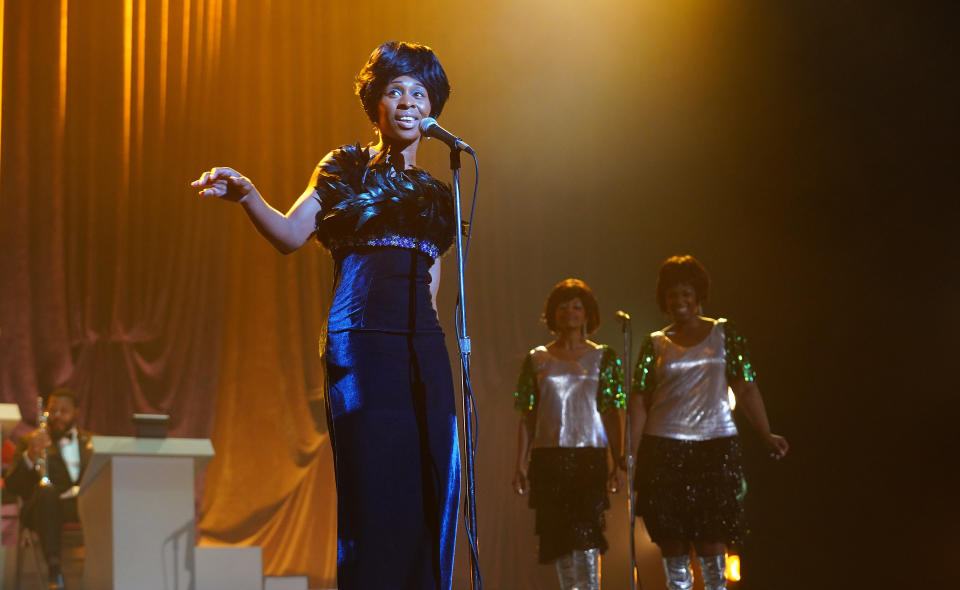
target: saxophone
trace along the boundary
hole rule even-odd
[[[53,484],[49,478],[47,455],[47,450],[45,448],[40,451],[40,455],[35,465],[36,470],[40,473],[39,485],[44,488]],[[38,421],[39,427],[44,433],[48,433],[48,429],[47,424],[49,416],[48,412],[44,410],[44,403],[42,397],[38,397],[37,401],[38,415]]]

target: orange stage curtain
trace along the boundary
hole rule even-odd
[[[228,162],[249,174],[279,207],[286,207],[304,187],[314,164],[344,131],[321,123],[331,118],[349,121],[350,136],[368,135],[368,127],[350,94],[351,76],[339,76],[347,100],[325,101],[324,53],[315,44],[323,6],[313,2],[245,4],[223,0],[39,1],[6,3],[4,11],[2,189],[0,390],[4,401],[18,401],[28,423],[35,423],[35,397],[63,384],[79,391],[82,409],[81,425],[103,434],[132,435],[132,412],[166,412],[172,415],[171,435],[212,437],[217,453],[207,472],[199,521],[200,544],[255,544],[264,547],[264,571],[270,575],[310,575],[312,587],[335,585],[336,517],[331,455],[322,417],[322,374],[317,342],[330,290],[330,258],[313,246],[294,257],[281,257],[257,237],[238,209],[224,203],[198,200],[187,184],[206,167]],[[254,46],[252,38],[271,41]]]

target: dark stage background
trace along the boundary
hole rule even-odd
[[[537,320],[549,288],[562,277],[579,276],[595,288],[605,320],[594,340],[620,346],[613,311],[632,313],[636,338],[665,324],[652,297],[656,268],[667,255],[692,252],[710,268],[715,283],[706,314],[734,318],[751,339],[772,424],[791,441],[792,453],[778,465],[765,460],[752,434],[744,434],[749,456],[751,537],[743,552],[744,590],[945,585],[958,552],[956,380],[949,378],[957,348],[957,109],[955,20],[947,11],[905,3],[823,3],[595,1],[380,2],[193,0],[0,1],[3,17],[0,140],[0,402],[18,402],[27,422],[35,421],[35,397],[65,383],[81,393],[83,426],[104,434],[132,434],[131,412],[170,411],[175,436],[212,436],[218,454],[208,471],[199,525],[202,544],[262,544],[267,574],[310,574],[312,588],[334,585],[335,515],[330,451],[320,418],[322,371],[316,348],[331,287],[331,262],[317,246],[283,258],[261,240],[236,206],[197,199],[187,183],[209,166],[231,164],[253,179],[272,204],[284,210],[302,190],[316,161],[337,144],[373,139],[352,89],[352,78],[374,46],[387,39],[419,40],[437,49],[455,89],[440,121],[475,146],[482,162],[481,198],[468,274],[474,381],[481,418],[478,478],[482,567],[488,589],[555,588],[553,569],[536,565],[532,514],[510,490],[517,418],[511,408],[514,379],[525,351],[550,339]],[[607,521],[612,547],[604,560],[604,587],[627,588],[625,498],[619,498]],[[455,261],[446,258],[439,306],[452,348]],[[641,533],[640,554],[648,589],[661,583],[657,555]],[[421,164],[447,179],[445,148],[436,142],[424,146]],[[466,552],[458,554],[458,587],[467,587]],[[464,193],[472,187],[473,173],[465,167]]]

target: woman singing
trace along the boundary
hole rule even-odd
[[[600,554],[606,551],[604,512],[610,506],[606,491],[617,492],[620,480],[616,467],[608,471],[608,446],[613,459],[619,456],[621,430],[619,410],[625,407],[622,367],[616,354],[610,347],[593,343],[586,337],[598,328],[600,319],[597,302],[588,286],[580,280],[566,279],[555,286],[547,299],[543,320],[557,339],[545,346],[538,346],[529,352],[523,363],[515,395],[515,408],[520,411],[517,458],[513,487],[520,496],[530,492],[529,505],[535,509],[535,530],[539,537],[539,561],[546,564],[554,562],[561,590],[598,590],[600,586]]]
[[[266,203],[250,180],[231,168],[212,168],[192,184],[204,195],[239,203],[260,233],[284,254],[296,250],[313,236],[331,252],[335,263],[335,292],[328,319],[325,353],[329,431],[333,448],[338,499],[338,581],[340,589],[446,589],[451,587],[459,489],[459,461],[452,375],[434,303],[439,280],[440,256],[452,243],[456,226],[450,189],[416,166],[421,118],[439,116],[451,90],[446,75],[433,51],[424,45],[390,41],[376,48],[356,78],[356,92],[379,137],[370,146],[344,145],[331,152],[319,162],[306,190],[285,215]]]
[[[744,533],[743,500],[746,492],[738,433],[727,397],[731,386],[750,423],[757,430],[775,458],[782,458],[789,448],[786,439],[771,432],[746,341],[731,321],[700,316],[701,305],[708,300],[709,277],[705,269],[693,256],[674,256],[664,262],[659,271],[656,288],[658,306],[673,320],[669,326],[648,336],[642,345],[634,376],[630,402],[631,440],[640,440],[635,477],[638,516],[642,517],[652,539],[661,548],[668,590],[692,589],[693,581],[689,555],[692,546],[700,562],[705,590],[723,590],[726,546],[740,542]]]

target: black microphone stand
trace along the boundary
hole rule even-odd
[[[634,466],[633,443],[631,437],[629,402],[625,413],[625,433],[624,438],[627,475],[628,508],[629,516],[629,548],[631,563],[631,590],[636,590],[642,586],[639,579],[639,573],[636,559],[635,538],[635,527],[636,511],[633,486]],[[629,401],[631,384],[632,333],[630,315],[619,311],[616,316],[621,324],[624,341],[624,387]]]
[[[458,301],[457,336],[460,361],[465,444],[467,491],[465,512],[467,535],[471,551],[471,562],[470,566],[473,590],[482,590],[482,581],[480,573],[477,534],[476,488],[474,463],[475,439],[473,428],[475,406],[474,408],[470,372],[471,343],[467,332],[466,313],[462,214],[459,182],[461,164],[460,159],[461,149],[453,145],[450,152],[450,165],[453,175],[452,184],[455,208],[456,236],[455,240],[458,260]]]

